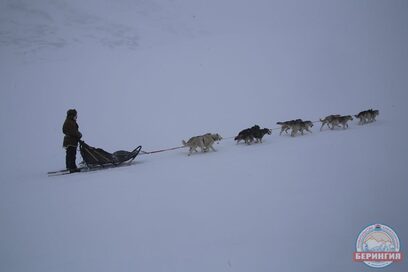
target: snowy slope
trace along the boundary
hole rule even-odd
[[[93,1],[4,0],[0,4],[0,121],[2,125],[0,147],[2,151],[0,182],[0,271],[368,271],[370,267],[351,262],[357,236],[368,224],[379,223],[391,226],[399,234],[403,252],[408,239],[408,222],[405,215],[407,185],[405,172],[408,150],[405,138],[408,131],[404,117],[407,98],[408,56],[407,3],[403,1],[220,1],[145,1],[113,0]],[[274,130],[271,136],[265,136],[264,143],[247,146],[227,139],[214,146],[217,152],[187,156],[187,149],[139,156],[134,166],[49,178],[45,172],[65,167],[61,128],[67,108],[75,108],[79,111],[78,122],[85,141],[112,152],[121,149],[131,150],[140,143],[146,151],[179,146],[182,139],[208,132],[216,132],[227,138],[252,125],[275,128],[276,122],[298,118],[315,121],[329,114],[354,114],[371,107],[381,110],[377,122],[360,127],[355,119],[346,130],[319,130],[321,124],[314,124],[313,133],[293,138]],[[406,261],[388,266],[387,271],[407,271]]]

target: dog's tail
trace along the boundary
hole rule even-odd
[[[187,142],[186,144],[185,140],[182,140],[182,144],[185,146],[187,146]]]
[[[277,122],[276,124],[281,125],[285,124],[282,122]]]

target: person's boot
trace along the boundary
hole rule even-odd
[[[80,172],[80,169],[78,168],[71,168],[73,169],[69,169],[70,173],[73,173]]]

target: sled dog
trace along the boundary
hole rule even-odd
[[[237,145],[243,139],[246,144],[250,144],[255,140],[256,143],[261,142],[262,144],[262,139],[266,134],[270,135],[272,131],[270,129],[266,128],[261,129],[258,125],[254,125],[253,127],[245,129],[239,132],[239,134],[233,139],[237,141]]]
[[[333,128],[337,126],[339,127],[341,126],[344,128],[342,129],[348,128],[348,126],[347,122],[353,120],[352,116],[348,115],[344,116],[337,116],[332,119],[330,123],[331,125],[331,129],[335,129]]]
[[[233,139],[238,142],[237,143],[237,144],[242,140],[247,144],[251,144],[254,140],[254,135],[255,131],[260,130],[260,128],[258,125],[254,125],[253,127],[245,129],[239,132],[239,134]]]
[[[359,125],[362,125],[369,122],[373,122],[376,121],[375,117],[379,115],[379,110],[368,109],[370,110],[363,111],[354,116],[359,119]]]
[[[263,129],[256,130],[253,135],[256,141],[257,144],[259,142],[262,143],[262,139],[266,134],[271,135],[272,131],[272,130],[267,128],[263,128]]]
[[[295,119],[297,120],[293,120],[282,122],[277,122],[278,125],[282,125],[281,126],[280,136],[283,132],[287,133],[290,128],[291,130],[291,136],[293,137],[300,131],[303,136],[305,130],[309,132],[311,132],[310,128],[313,127],[313,123],[310,121],[304,121],[301,119]]]
[[[294,137],[297,133],[299,130],[301,133],[301,135],[304,135],[304,130],[308,131],[308,132],[312,133],[310,129],[312,126],[313,128],[313,122],[309,121],[300,121],[302,122],[297,122],[291,126],[292,131],[291,132],[291,136]]]
[[[281,133],[283,132],[287,133],[289,129],[291,129],[293,125],[297,124],[295,123],[299,123],[303,122],[302,119],[295,119],[297,120],[293,120],[281,122],[277,122],[278,125],[281,125],[281,130],[279,135],[283,134]]]
[[[330,128],[330,126],[329,126],[333,119],[337,117],[340,117],[340,115],[336,114],[335,115],[331,115],[327,116],[323,119],[320,119],[320,121],[322,124],[320,130],[321,132],[322,130],[325,124],[326,125]]]
[[[216,151],[213,147],[214,142],[222,140],[222,137],[218,134],[214,134],[208,133],[203,135],[191,137],[187,142],[183,140],[182,143],[184,146],[189,147],[189,156],[191,155],[193,151],[197,153],[197,148],[200,148],[201,152],[206,152],[210,149],[214,151]]]

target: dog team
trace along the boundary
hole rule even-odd
[[[211,150],[215,151],[213,144],[223,139],[219,134],[208,133],[203,135],[191,137],[187,142],[183,140],[183,146],[189,147],[189,157],[194,152],[198,152],[197,148],[199,148],[202,153]],[[234,139],[238,143],[242,141],[249,145],[255,141],[255,143],[262,143],[262,139],[266,134],[271,135],[272,131],[271,129],[265,128],[261,129],[258,125],[254,125],[253,127],[242,130],[238,134]],[[287,134],[290,129],[291,131],[290,135],[294,137],[299,131],[303,136],[305,131],[312,133],[313,132],[309,129],[313,127],[313,121],[304,121],[300,119],[281,122],[276,123],[281,126],[280,136],[284,132]],[[344,129],[348,128],[348,121],[352,121],[353,117],[350,115],[341,116],[343,115],[333,114],[335,115],[330,115],[320,120],[321,123],[320,132],[325,125],[332,130],[337,127],[341,127]],[[354,116],[359,120],[359,126],[367,123],[376,121],[376,118],[379,114],[379,110],[368,109],[370,110],[363,111]]]

